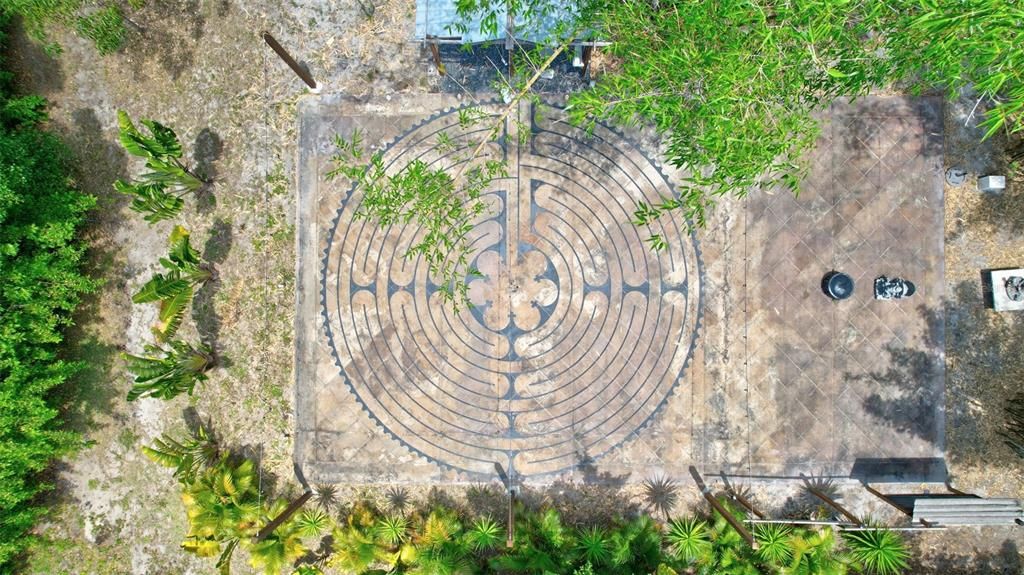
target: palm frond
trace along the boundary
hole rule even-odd
[[[596,526],[592,526],[578,532],[576,550],[583,560],[592,565],[602,565],[608,562],[611,558],[611,550],[607,532],[602,528]]]
[[[665,540],[673,554],[679,559],[688,562],[700,561],[711,550],[711,541],[708,530],[708,525],[702,520],[691,517],[680,520],[674,519],[669,522],[669,528],[665,536]]]
[[[909,552],[903,539],[895,531],[880,528],[862,531],[848,531],[842,533],[842,537],[855,561],[862,565],[868,573],[873,573],[877,575],[895,575],[906,569]]]
[[[330,529],[332,525],[332,521],[329,515],[316,508],[306,509],[295,519],[297,529],[302,536],[314,538],[319,537]]]
[[[764,561],[777,566],[783,566],[791,560],[793,552],[790,542],[792,530],[788,526],[780,524],[762,524],[756,526],[753,534],[759,545],[756,555]]]
[[[474,521],[470,528],[466,533],[466,538],[468,543],[471,548],[477,551],[482,551],[492,549],[496,547],[501,539],[501,529],[497,523],[489,517],[480,517]]]
[[[389,515],[378,519],[374,532],[377,538],[390,546],[396,546],[405,541],[407,537],[408,526],[408,522],[404,517],[393,515]]]

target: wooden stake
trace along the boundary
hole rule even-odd
[[[738,520],[711,494],[711,490],[706,486],[697,470],[694,466],[690,466],[689,470],[697,485],[702,494],[715,511],[719,513],[743,538],[754,549],[758,548],[757,543],[748,529]]]
[[[265,31],[261,35],[264,40],[291,69],[297,75],[313,90],[317,90],[317,85],[315,81],[308,71],[292,58],[288,52],[283,48],[269,32]]]
[[[432,55],[437,70],[441,76],[446,76],[446,68],[441,59],[438,42],[435,36],[428,35],[426,38],[427,43]]]
[[[286,521],[312,497],[313,493],[311,490],[308,490],[295,500],[279,515],[272,520],[258,532],[253,541],[255,543],[262,541],[274,531],[279,526]]]
[[[724,474],[721,474],[726,487],[727,492],[731,498],[738,502],[742,506],[755,515],[760,519],[766,519],[765,515],[758,510],[742,495],[734,489]]]
[[[813,486],[811,484],[808,478],[801,472],[800,476],[803,480],[808,491],[836,510],[853,523],[859,527],[863,526],[862,521],[824,493]]]
[[[912,517],[913,513],[895,503],[896,502],[886,495],[874,489],[867,482],[862,482],[862,486],[870,493],[891,506],[897,509],[906,515]]]

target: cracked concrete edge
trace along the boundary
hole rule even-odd
[[[294,379],[295,425],[293,460],[297,475],[309,477],[305,465],[310,436],[315,427],[315,397],[302,382],[316,376],[316,323],[307,320],[316,315],[317,273],[316,259],[317,229],[316,198],[318,194],[318,155],[307,153],[315,148],[319,135],[319,125],[314,121],[319,115],[321,96],[310,96],[300,99],[297,109],[298,146],[296,152],[296,178],[297,186],[295,247],[296,251],[295,332],[295,348],[293,369]]]

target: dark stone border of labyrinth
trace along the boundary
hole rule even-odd
[[[339,372],[348,392],[375,424],[381,430],[410,452],[445,469],[473,476],[479,475],[478,471],[464,469],[422,451],[391,430],[373,411],[366,403],[346,373],[338,353],[327,305],[327,279],[330,256],[338,224],[353,191],[352,188],[341,194],[341,204],[334,212],[334,216],[330,222],[324,222],[329,229],[327,246],[320,247],[320,230],[316,232],[318,260],[319,313],[323,334],[327,339],[334,364]],[[612,446],[602,453],[607,453],[636,438],[651,426],[675,393],[682,380],[690,370],[703,322],[705,293],[705,272],[699,243],[692,229],[678,237],[685,238],[692,247],[692,255],[697,276],[698,294],[693,326],[689,333],[678,333],[676,341],[680,346],[689,338],[685,356],[678,371],[671,380],[671,386],[646,418],[635,426]],[[670,191],[674,191],[671,181],[660,166],[637,141],[608,126],[602,126],[633,149],[659,174]],[[455,112],[456,108],[446,108],[425,117],[400,133],[387,144],[384,151],[390,150],[419,128]],[[530,476],[531,479],[561,474],[578,466],[578,464]],[[299,464],[303,463],[300,453],[302,440],[298,438],[296,448],[296,459]],[[297,397],[302,398],[303,382],[297,382]],[[514,454],[510,452],[508,466],[513,467]],[[300,406],[297,416],[303,416]],[[300,321],[301,314],[297,314],[296,322]],[[536,120],[531,114],[531,123]]]

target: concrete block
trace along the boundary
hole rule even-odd
[[[980,191],[990,193],[1001,193],[1005,188],[1005,176],[990,175],[979,178],[978,183],[978,187]]]

